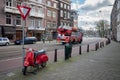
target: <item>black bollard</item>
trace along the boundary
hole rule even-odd
[[[97,51],[97,42],[95,45],[95,51]]]
[[[89,52],[89,43],[87,46],[87,52]]]
[[[55,62],[57,62],[57,49],[55,49],[54,61]]]
[[[104,46],[104,41],[103,43],[103,48]]]
[[[81,46],[79,46],[79,53],[81,56]]]
[[[97,49],[99,49],[99,41],[97,44]]]
[[[102,42],[100,42],[100,48],[102,48]]]

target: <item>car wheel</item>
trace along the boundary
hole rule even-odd
[[[10,44],[8,43],[4,44],[7,46]]]

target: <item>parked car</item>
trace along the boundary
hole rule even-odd
[[[36,43],[37,39],[36,37],[25,37],[24,40],[24,44],[32,44]],[[22,38],[21,40],[16,40],[14,43],[17,45],[19,45],[23,43],[23,42]]]
[[[8,46],[10,44],[10,40],[6,37],[0,37],[0,45],[3,45]]]

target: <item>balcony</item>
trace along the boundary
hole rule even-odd
[[[20,14],[19,10],[15,7],[5,6],[4,11],[5,12],[13,13],[16,14]]]
[[[44,18],[44,14],[42,13],[36,13],[31,11],[29,15],[33,17],[37,17]]]
[[[41,27],[32,26],[28,27],[28,30],[45,30],[45,28]]]

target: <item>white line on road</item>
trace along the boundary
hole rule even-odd
[[[4,60],[0,60],[0,62],[8,61],[13,60],[19,59],[23,57],[16,57],[18,58],[13,58]]]

